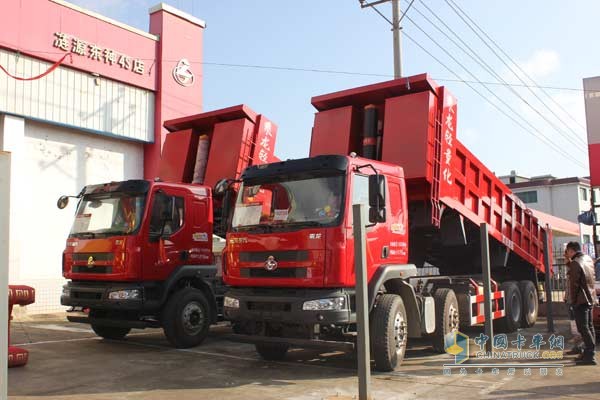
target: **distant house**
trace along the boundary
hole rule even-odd
[[[589,177],[581,177],[557,178],[551,175],[528,177],[517,175],[515,171],[511,171],[512,174],[499,177],[528,207],[576,223],[578,215],[586,211],[590,210],[592,194]],[[554,236],[554,250],[559,250],[567,241],[576,240],[581,242],[586,253],[593,254],[592,235],[594,227],[580,224],[581,237],[569,236]],[[600,202],[600,189],[594,189],[596,202]]]

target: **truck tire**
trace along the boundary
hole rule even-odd
[[[401,297],[393,294],[384,294],[379,297],[371,314],[370,328],[371,334],[371,347],[376,370],[385,372],[392,371],[402,363],[406,349],[408,336],[407,319],[407,314]]]
[[[462,293],[454,293],[457,298],[459,306],[459,316],[460,330],[467,329],[471,327],[471,315],[472,311],[471,310],[470,295]]]
[[[91,326],[92,330],[99,336],[106,339],[116,340],[120,340],[124,338],[131,330],[131,328],[114,327],[110,326],[99,325],[92,323]]]
[[[172,294],[162,312],[162,324],[165,335],[170,343],[177,348],[187,348],[196,346],[202,343],[208,334],[211,318],[209,305],[204,294],[198,289],[187,287]]]
[[[458,331],[459,327],[459,308],[457,299],[453,290],[448,288],[440,288],[435,291],[433,296],[435,305],[435,331],[431,334],[428,337],[432,344],[434,351],[441,353],[445,353],[445,336],[450,333]]]
[[[516,281],[505,281],[500,286],[500,290],[504,291],[505,299],[504,297],[505,309],[505,317],[498,319],[495,325],[498,329],[499,332],[506,333],[510,333],[515,331],[520,327],[523,309],[522,305],[523,303],[520,290]]]
[[[284,359],[289,348],[289,345],[279,344],[255,344],[256,351],[260,355],[262,359],[270,361],[280,361]]]
[[[538,307],[539,307],[537,291],[535,286],[533,282],[526,280],[517,282],[519,287],[523,303],[522,304],[522,326],[526,328],[532,327],[535,323],[537,319],[538,313]]]

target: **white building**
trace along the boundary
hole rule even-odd
[[[529,178],[517,175],[514,170],[508,175],[499,177],[528,207],[559,217],[571,222],[578,223],[577,217],[582,213],[591,209],[591,193],[590,179],[586,177],[557,178],[550,175],[538,176]],[[586,252],[593,252],[592,237],[594,227],[580,224],[580,237],[554,237],[554,246],[556,251],[569,241],[576,240],[580,242]],[[600,200],[600,189],[594,189],[596,202]]]

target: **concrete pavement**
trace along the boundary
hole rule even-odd
[[[25,368],[9,369],[9,399],[145,399],[292,399],[297,400],[353,397],[357,394],[356,360],[352,354],[326,353],[304,350],[291,351],[284,362],[267,362],[259,359],[251,345],[227,342],[219,336],[230,331],[227,325],[212,327],[210,336],[202,346],[181,351],[171,348],[160,330],[133,331],[124,341],[110,341],[97,338],[87,325],[71,324],[63,320],[44,319],[13,323],[12,343],[24,345],[30,352],[30,362]],[[500,366],[498,375],[494,375],[491,368],[483,368],[479,375],[475,368],[465,367],[466,375],[461,375],[459,367],[453,368],[450,376],[443,374],[443,365],[453,362],[452,356],[433,353],[425,340],[412,340],[404,363],[398,371],[391,373],[372,373],[372,392],[374,399],[536,399],[561,398],[600,399],[600,366],[575,367],[571,358],[563,359],[564,368],[548,368],[546,377],[541,375],[539,369],[532,368],[528,376],[523,368],[516,368],[514,375],[509,375],[508,369]],[[545,335],[545,324],[540,323],[535,327],[520,332],[529,339],[537,332]],[[556,324],[560,332],[568,335],[568,325],[564,320]],[[480,333],[475,330],[467,333],[472,338]],[[477,347],[471,342],[472,355]],[[515,333],[508,340],[514,340]]]

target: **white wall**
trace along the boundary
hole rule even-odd
[[[77,201],[72,201],[66,209],[60,211],[56,206],[56,201],[61,194],[76,195],[87,184],[138,178],[143,177],[143,146],[138,143],[110,138],[43,123],[26,120],[23,124],[23,131],[20,143],[13,143],[13,170],[17,169],[11,190],[11,198],[18,199],[11,207],[11,238],[10,284],[27,284],[36,288],[36,302],[26,308],[28,313],[38,313],[58,311],[62,309],[59,305],[61,289],[64,283],[61,267],[61,256],[72,221]],[[4,116],[4,137],[15,136],[15,128],[10,132],[6,129],[6,125],[18,125],[13,119],[24,121],[19,118]]]
[[[18,81],[0,72],[0,112],[4,112],[107,133],[148,142],[154,141],[154,111],[155,97],[154,92],[101,77],[96,77],[89,73],[65,67],[59,66],[54,72],[40,79],[29,81]],[[50,63],[0,48],[0,64],[13,74],[20,76],[33,76],[41,74],[50,67]]]
[[[577,222],[577,217],[580,213],[581,208],[581,204],[578,191],[580,186],[579,183],[570,183],[572,184],[556,185],[552,186],[552,211],[554,215],[573,222]]]
[[[10,234],[9,230],[10,206],[9,200],[10,196],[11,158],[10,153],[0,151],[0,321],[2,321],[2,330],[0,333],[0,360],[2,364],[0,366],[0,398],[7,398],[7,370],[8,348],[8,333],[6,329],[8,318],[8,282],[9,248]],[[0,133],[3,127],[0,126]],[[0,122],[3,126],[3,121]]]

